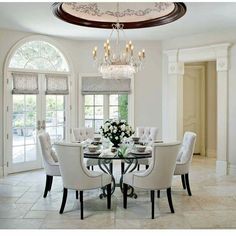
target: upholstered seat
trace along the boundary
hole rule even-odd
[[[127,208],[127,191],[128,185],[139,188],[147,190],[151,190],[152,214],[152,218],[154,218],[154,191],[157,190],[166,189],[168,198],[169,205],[172,213],[174,213],[174,209],[172,204],[171,193],[171,187],[176,161],[177,156],[179,149],[180,145],[179,141],[174,143],[153,144],[152,160],[148,169],[143,171],[137,171],[125,174],[124,173],[123,180],[123,188],[124,208]]]
[[[141,142],[148,143],[152,144],[156,139],[157,141],[158,129],[157,127],[137,127],[136,131],[137,135],[140,139],[139,141]],[[138,160],[138,171],[140,167],[140,165],[145,165],[147,169],[149,165],[151,160],[150,158],[146,158]]]
[[[175,168],[174,175],[181,175],[182,183],[184,190],[187,186],[188,195],[190,196],[192,195],[189,182],[189,172],[193,155],[196,141],[196,134],[192,132],[185,132],[183,139],[182,144],[177,157],[176,167]]]
[[[85,166],[83,160],[83,148],[81,144],[75,143],[55,143],[54,145],[57,153],[60,165],[59,164],[62,177],[64,189],[63,194],[63,198],[60,213],[61,214],[63,213],[66,201],[67,195],[67,190],[69,189],[80,190],[81,215],[81,219],[83,219],[83,190],[89,190],[103,187],[107,187],[108,196],[107,197],[107,203],[108,209],[110,209],[111,201],[111,176],[102,172],[92,171],[88,170]]]
[[[57,156],[53,149],[52,150],[52,146],[49,134],[45,132],[43,132],[38,135],[39,143],[40,143],[42,156],[44,167],[46,174],[46,182],[44,194],[44,198],[46,198],[47,194],[51,189],[52,184],[53,180],[53,176],[61,176]]]
[[[93,128],[74,128],[73,130],[72,128],[73,138],[74,140],[72,141],[81,142],[82,142],[89,139],[92,141],[94,138],[94,132]],[[89,169],[91,167],[93,171],[93,166],[98,165],[98,160],[94,159],[86,159],[86,165]]]

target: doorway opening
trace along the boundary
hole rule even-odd
[[[209,61],[205,62],[185,63],[184,67],[183,86],[183,131],[192,131],[196,133],[198,138],[197,137],[194,153],[196,155],[203,156],[209,158],[216,158],[217,142],[217,80],[216,61]]]

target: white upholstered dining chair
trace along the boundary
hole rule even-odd
[[[72,128],[73,140],[73,141],[78,142],[82,142],[90,139],[92,141],[94,138],[94,129],[92,128],[74,128],[73,130]],[[90,166],[93,171],[93,167],[97,165],[98,165],[98,160],[94,159],[88,159],[90,158],[86,159],[86,165],[90,170]]]
[[[42,132],[40,133],[39,133],[38,137],[41,149],[42,156],[44,167],[46,174],[46,183],[43,197],[46,198],[47,194],[51,189],[52,184],[53,180],[53,176],[61,176],[59,168],[58,158],[56,154],[52,148],[52,146],[49,134],[46,132]]]
[[[88,170],[85,166],[83,160],[83,148],[81,144],[75,143],[55,143],[54,145],[58,156],[60,169],[63,182],[63,188],[64,186],[62,204],[61,203],[60,214],[63,213],[66,202],[68,189],[78,190],[80,193],[81,215],[81,219],[83,219],[83,191],[105,187],[107,188],[107,208],[110,209],[111,207],[111,176],[102,172],[92,171]]]
[[[136,130],[136,135],[141,139],[138,141],[146,143],[150,143],[152,144],[156,139],[157,141],[158,129],[157,127],[137,127]],[[145,158],[143,159],[138,160],[138,170],[140,169],[140,165],[145,165],[147,170],[151,160],[150,158]]]
[[[151,199],[152,211],[151,216],[154,220],[154,195],[156,190],[167,189],[167,195],[170,209],[173,214],[174,212],[174,208],[172,203],[171,190],[172,180],[175,168],[177,155],[179,150],[180,144],[178,141],[173,143],[165,143],[153,144],[152,160],[148,169],[147,170],[131,172],[131,173],[124,174],[123,179],[123,206],[126,210],[127,206],[127,190],[129,185],[133,187],[151,191]]]
[[[184,189],[188,188],[187,189],[188,195],[190,196],[192,195],[189,182],[189,172],[193,155],[196,141],[196,137],[197,137],[196,133],[187,131],[187,132],[184,133],[184,135],[181,147],[177,156],[177,160],[175,169],[174,174],[175,175],[181,175],[182,184]]]

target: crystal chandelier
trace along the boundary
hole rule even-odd
[[[140,51],[137,58],[134,57],[134,46],[132,42],[126,40],[125,34],[123,29],[124,25],[119,22],[119,3],[117,3],[117,22],[112,25],[112,30],[109,37],[104,44],[104,53],[102,58],[98,60],[98,48],[96,45],[93,50],[93,58],[98,69],[104,79],[119,79],[132,78],[134,74],[142,68],[144,62],[145,56],[145,50]],[[122,32],[125,44],[122,49],[120,38]],[[112,35],[116,34],[114,44],[112,48]]]

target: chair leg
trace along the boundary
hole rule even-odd
[[[49,176],[49,190],[47,191],[51,191],[51,189],[53,181],[53,176]]]
[[[155,196],[154,198],[155,194],[155,191],[153,190],[151,190],[151,218],[154,219],[154,214],[155,214],[154,210],[155,200]]]
[[[52,176],[46,175],[46,181],[44,193],[43,197],[46,198],[47,196],[48,190],[49,192],[51,179]]]
[[[127,209],[127,195],[128,185],[127,184],[123,184],[123,208],[126,209]]]
[[[78,199],[78,190],[76,190],[76,199]]]
[[[184,174],[183,176],[182,174],[181,177],[183,189],[186,189],[185,178]]]
[[[174,214],[174,210],[172,200],[171,192],[171,188],[168,188],[167,191],[167,195],[169,206],[172,214],[173,212]]]
[[[113,162],[111,162],[109,166],[110,168],[110,173],[113,174]]]
[[[80,201],[81,211],[80,209],[81,216],[81,220],[83,220],[83,191],[80,191]]]
[[[90,170],[90,166],[87,166],[87,169]]]
[[[140,168],[140,164],[137,165],[137,169],[139,172]]]
[[[92,172],[94,170],[94,166],[91,166]]]
[[[124,162],[121,162],[121,174],[123,175],[124,174],[125,164]]]
[[[157,198],[160,198],[160,190],[157,190]]]
[[[191,190],[190,189],[189,178],[188,174],[189,173],[185,174],[186,188],[187,186],[188,195],[191,196],[192,196]]]
[[[107,187],[107,208],[110,209],[111,209],[111,184],[108,184]]]
[[[67,198],[67,193],[68,191],[65,187],[63,190],[63,195],[61,207],[59,212],[61,215],[64,211],[65,206]]]
[[[146,171],[149,167],[149,165],[146,165]]]

